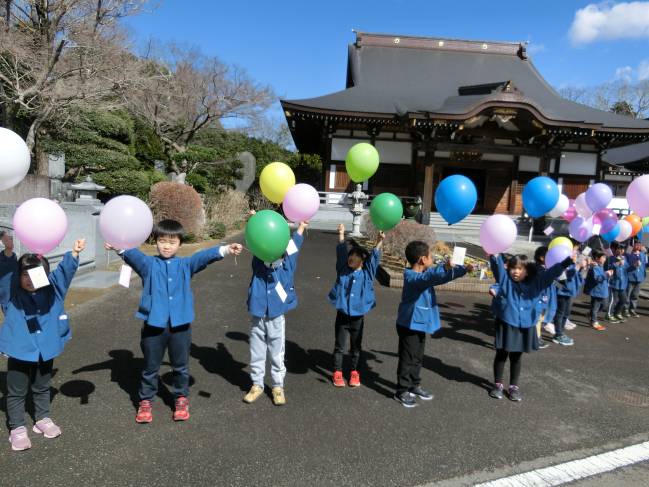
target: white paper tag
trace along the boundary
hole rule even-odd
[[[466,252],[466,248],[457,246],[455,248],[454,246],[453,254],[451,260],[451,264],[455,266],[456,265],[464,265],[464,263]]]
[[[552,235],[550,234],[554,233],[554,228],[550,225],[543,231],[546,236]]]
[[[480,275],[479,280],[483,280],[487,278],[485,269],[481,269],[480,271]]]
[[[299,251],[298,250],[298,249],[292,238],[289,241],[288,246],[287,244],[286,252],[289,256]]]
[[[47,275],[43,267],[41,266],[30,269],[27,271],[33,286],[36,290],[50,285]]]
[[[593,225],[593,229],[592,231],[593,235],[599,235],[601,230],[601,224],[595,224]]]
[[[123,264],[120,269],[120,274],[118,284],[126,288],[130,288],[130,282],[132,273],[132,269],[129,265]]]
[[[587,257],[591,255],[592,251],[593,250],[589,247],[587,246],[582,250],[581,254]]]
[[[59,316],[59,320],[67,320],[68,318],[69,317],[65,314]]]
[[[565,271],[558,277],[559,282],[560,281],[565,281],[567,279],[567,275]]]
[[[282,285],[281,282],[278,282],[275,289],[278,294],[281,301],[284,302],[285,302],[287,298],[287,294]]]

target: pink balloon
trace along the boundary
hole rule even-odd
[[[20,242],[32,252],[43,255],[55,249],[61,242],[65,236],[68,225],[67,217],[63,209],[55,202],[45,198],[34,198],[26,201],[19,206],[14,214],[13,221],[14,231]]]
[[[623,242],[630,237],[633,231],[632,224],[622,218],[618,223],[620,231],[615,240],[619,242]]]
[[[320,204],[320,200],[318,192],[310,185],[301,183],[293,186],[288,190],[284,198],[282,206],[285,215],[291,222],[297,222],[310,220],[317,212]]]
[[[570,198],[569,202],[569,206],[567,210],[563,213],[562,218],[569,222],[571,222],[577,215],[577,211],[575,207],[575,200]]]
[[[599,224],[601,227],[599,234],[605,234],[609,232],[614,228],[618,221],[618,217],[616,213],[611,209],[606,208],[594,214],[592,218],[594,224]]]
[[[632,181],[627,189],[626,196],[629,206],[633,211],[633,212],[642,217],[649,216],[649,175],[646,174],[637,178]]]
[[[588,205],[586,199],[586,192],[579,194],[575,201],[574,205],[576,210],[578,214],[584,218],[588,218],[592,215],[593,211],[591,209]]]
[[[489,254],[497,254],[508,250],[515,241],[517,236],[517,229],[516,225],[512,219],[505,215],[496,214],[488,217],[481,225],[479,234],[482,247]]]
[[[117,249],[128,249],[137,247],[147,240],[152,231],[153,223],[152,213],[147,205],[141,200],[133,196],[123,195],[111,199],[102,209],[99,220],[100,231],[105,241]]]
[[[571,222],[569,226],[570,236],[576,240],[582,243],[588,240],[593,234],[592,230],[593,224],[592,219],[588,218],[588,219],[579,216]]]

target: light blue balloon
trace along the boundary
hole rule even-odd
[[[474,210],[477,200],[477,191],[473,182],[465,176],[461,175],[452,175],[442,180],[439,185],[435,193],[435,205],[437,210],[448,224],[451,225],[462,220]]]
[[[522,195],[523,205],[528,215],[534,218],[540,217],[551,211],[556,205],[559,200],[560,194],[558,186],[551,178],[544,176],[539,176],[526,183]]]
[[[618,236],[620,232],[620,227],[618,222],[612,230],[604,234],[601,234],[600,237],[605,240],[605,241],[610,242],[614,241],[617,236]]]

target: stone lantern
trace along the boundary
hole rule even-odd
[[[362,233],[360,231],[361,217],[364,212],[364,204],[368,197],[369,196],[362,191],[362,184],[358,183],[354,192],[348,195],[352,202],[350,210],[353,216],[352,229],[350,236],[355,237],[362,237]]]
[[[97,197],[97,193],[105,189],[105,186],[97,185],[92,179],[89,174],[84,181],[70,186],[77,194],[77,198],[75,199],[75,203],[80,204],[97,205],[102,204]]]

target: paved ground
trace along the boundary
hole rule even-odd
[[[324,300],[334,277],[334,235],[312,232],[307,236],[296,279],[300,306],[287,316],[287,406],[276,409],[267,396],[251,406],[240,401],[249,384],[245,297],[250,275],[249,255],[217,263],[194,279],[197,308],[190,367],[194,379],[190,422],[179,424],[171,422],[170,396],[165,390],[154,408],[154,424],[137,426],[132,419],[141,357],[139,349],[139,323],[133,318],[140,287],[117,290],[70,310],[74,336],[63,355],[55,361],[53,416],[65,431],[56,441],[33,437],[33,449],[19,454],[11,452],[7,443],[0,451],[0,485],[68,485],[76,479],[90,485],[261,485],[418,485],[457,477],[484,480],[512,466],[530,465],[542,457],[557,462],[575,458],[575,450],[597,450],[604,445],[624,446],[649,432],[648,357],[649,322],[645,306],[643,317],[598,334],[581,325],[573,334],[577,345],[568,349],[556,346],[524,357],[522,389],[526,400],[519,404],[489,400],[486,390],[491,379],[492,335],[487,296],[439,294],[445,329],[428,342],[423,374],[424,385],[435,392],[435,400],[408,411],[391,399],[395,384],[397,339],[393,324],[400,292],[378,287],[378,307],[367,317],[364,343],[367,362],[361,389],[334,389],[329,383],[335,311]],[[578,304],[576,322],[584,325],[584,306]],[[4,390],[4,372],[0,372],[0,390]],[[168,382],[170,375],[165,365],[163,379]]]

